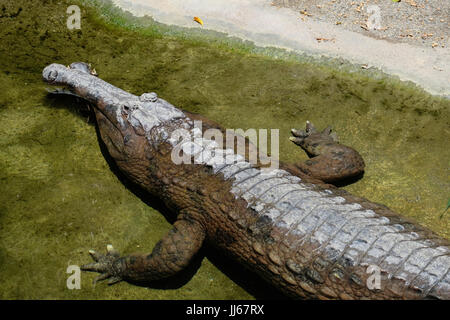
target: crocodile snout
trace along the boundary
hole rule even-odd
[[[42,75],[44,81],[50,84],[54,84],[60,82],[61,79],[58,79],[61,73],[61,67],[65,68],[64,67],[64,66],[57,64],[52,64],[44,68]]]

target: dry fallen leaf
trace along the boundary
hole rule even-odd
[[[405,2],[412,6],[417,7],[417,5],[415,1],[411,0],[405,0]]]
[[[312,14],[310,14],[305,10],[301,10],[300,13],[307,16],[312,16]]]
[[[425,33],[420,37],[423,39],[425,39],[429,37],[432,37],[434,35],[431,33]]]
[[[361,28],[367,31],[369,31],[369,28],[365,25],[360,25]]]
[[[194,17],[193,20],[203,26],[204,25],[202,19],[198,17]]]
[[[325,42],[328,41],[333,41],[334,43],[335,39],[336,38],[323,38],[319,37],[315,39],[319,42],[319,43],[323,41]]]

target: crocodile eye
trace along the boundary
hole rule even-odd
[[[156,102],[158,99],[158,97],[156,93],[152,92],[148,93],[145,93],[140,96],[139,99],[142,102]]]
[[[122,112],[124,115],[128,115],[128,114],[133,112],[139,109],[139,107],[140,107],[138,103],[131,101],[130,102],[126,102],[126,104],[122,105]]]
[[[128,116],[129,113],[131,109],[130,106],[127,105],[123,105],[122,108],[122,114],[126,116]]]

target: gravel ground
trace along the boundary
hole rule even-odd
[[[357,32],[379,39],[397,42],[403,42],[418,46],[433,47],[449,47],[450,31],[450,0],[403,0],[396,2],[388,0],[345,1],[333,0],[273,0],[272,6],[290,8],[299,12],[301,20],[312,19],[333,23],[345,29]],[[379,6],[381,19],[381,29],[370,30],[367,26],[367,21],[373,13],[369,13],[368,8],[372,5]]]

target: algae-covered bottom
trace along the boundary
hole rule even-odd
[[[155,299],[244,299],[256,297],[273,297],[274,292],[259,290],[259,281],[242,275],[238,267],[218,257],[209,249],[203,250],[190,269],[179,279],[145,288],[122,283],[109,287],[104,284],[92,285],[93,274],[82,274],[81,290],[68,290],[66,267],[90,262],[87,249],[103,250],[108,242],[124,253],[140,251],[149,252],[157,241],[170,229],[170,224],[158,210],[158,202],[144,201],[121,181],[102,154],[96,132],[81,104],[71,99],[54,100],[47,97],[41,78],[42,68],[53,62],[68,64],[74,61],[86,61],[93,64],[103,79],[134,94],[152,91],[179,107],[202,114],[230,128],[280,129],[280,156],[284,161],[299,161],[307,157],[288,140],[290,127],[302,127],[307,119],[322,127],[332,124],[342,141],[358,150],[364,157],[367,167],[365,178],[345,188],[356,194],[387,205],[401,214],[412,218],[446,238],[450,236],[449,213],[442,215],[449,197],[450,122],[450,102],[433,97],[414,87],[384,78],[372,79],[358,73],[348,73],[313,64],[278,60],[253,54],[245,49],[216,43],[212,39],[190,38],[189,34],[162,35],[157,28],[130,28],[123,16],[111,14],[106,24],[96,9],[81,5],[82,22],[81,30],[68,30],[66,9],[74,1],[18,1],[0,1],[0,120],[0,299],[18,298]]]

